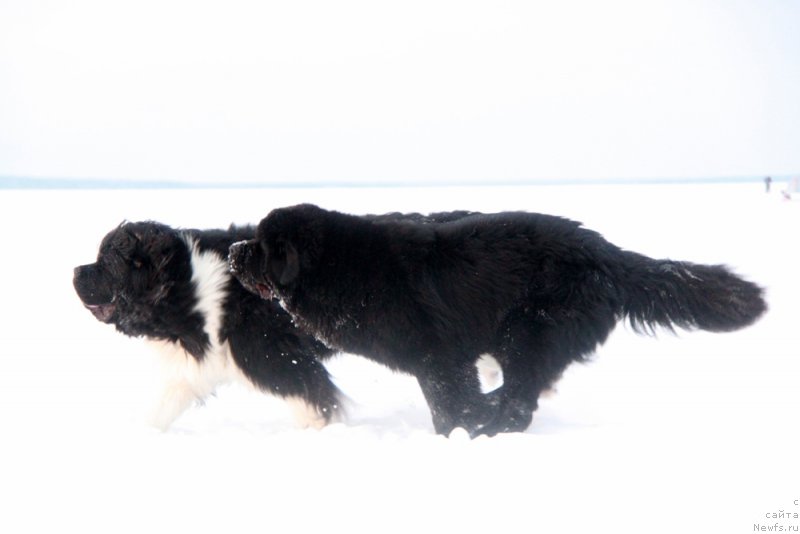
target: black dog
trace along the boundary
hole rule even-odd
[[[203,399],[222,383],[239,380],[291,402],[300,425],[319,427],[332,420],[341,409],[341,394],[318,359],[334,354],[332,350],[295,328],[288,314],[276,303],[262,300],[244,289],[230,276],[226,259],[229,247],[236,241],[253,238],[255,231],[252,227],[205,231],[178,230],[153,222],[123,223],[102,240],[96,263],[77,267],[74,274],[74,286],[83,303],[101,322],[114,324],[119,331],[130,336],[142,336],[155,343],[165,359],[165,389],[153,415],[152,424],[165,430],[193,401]]]
[[[752,324],[766,309],[761,288],[732,274],[726,267],[653,259],[621,249],[576,222],[553,216],[520,212],[465,216],[449,223],[432,224],[351,216],[308,205],[273,210],[259,225],[255,239],[232,246],[229,258],[232,271],[246,287],[267,299],[277,298],[298,324],[332,347],[367,356],[394,369],[415,375],[429,404],[436,432],[446,434],[459,425],[473,435],[525,430],[530,424],[540,392],[549,388],[571,362],[582,361],[604,341],[617,322],[626,316],[636,330],[650,330],[658,326],[727,332]],[[481,394],[474,363],[483,353],[493,355],[503,367],[504,385],[490,394]]]

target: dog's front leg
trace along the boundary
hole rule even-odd
[[[196,401],[200,399],[193,390],[188,382],[184,380],[174,380],[166,383],[163,388],[160,396],[152,408],[148,420],[149,424],[154,427],[163,431],[166,431],[172,423]]]

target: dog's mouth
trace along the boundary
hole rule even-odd
[[[106,303],[102,304],[85,304],[85,306],[96,318],[98,320],[105,323],[109,322],[115,310],[116,306],[114,303]]]
[[[267,300],[273,300],[275,296],[273,291],[271,287],[265,284],[261,283],[256,283],[255,286],[256,291],[261,298]]]

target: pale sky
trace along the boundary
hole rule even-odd
[[[66,1],[0,0],[0,176],[276,183],[309,182],[517,182],[546,179],[686,178],[800,173],[800,1],[571,1],[293,0],[289,1],[77,0]]]

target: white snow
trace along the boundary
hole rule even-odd
[[[71,191],[0,191],[0,229],[4,251],[0,291],[0,407],[3,425],[0,451],[0,532],[304,532],[318,529],[349,532],[753,532],[756,525],[775,525],[772,512],[800,513],[800,471],[798,417],[800,411],[797,258],[800,203],[764,193],[762,184],[447,188]],[[230,385],[202,406],[190,409],[164,434],[143,424],[156,381],[154,360],[144,342],[122,336],[84,310],[71,286],[72,267],[93,261],[101,237],[122,220],[152,219],[181,227],[214,227],[257,221],[272,208],[301,202],[353,212],[525,209],[567,216],[582,221],[618,245],[657,257],[726,264],[767,288],[770,311],[756,326],[733,334],[684,333],[643,337],[620,325],[590,364],[570,368],[552,396],[543,400],[528,432],[471,440],[457,432],[449,439],[435,435],[417,382],[358,357],[340,356],[328,365],[350,400],[347,420],[319,430],[295,428],[288,404]],[[785,527],[800,525],[800,519],[777,519]]]

